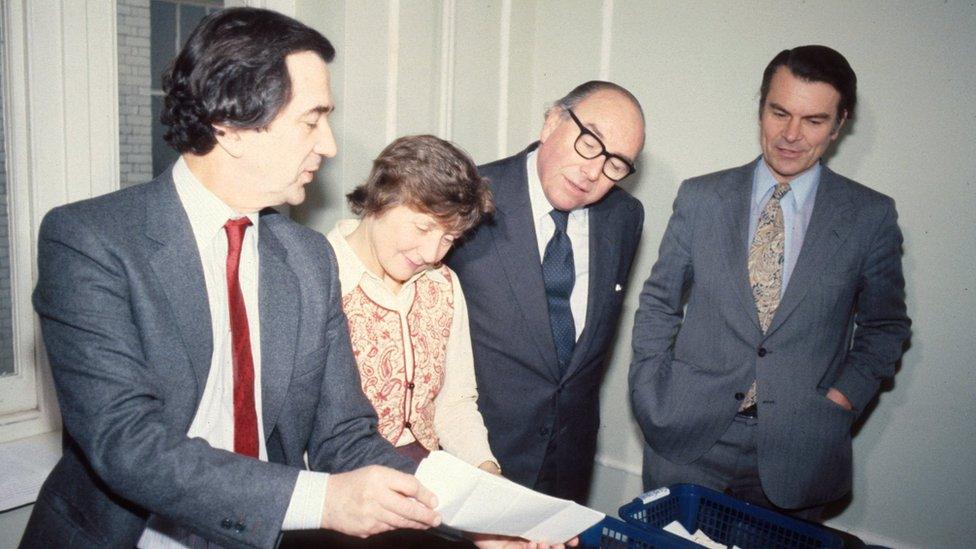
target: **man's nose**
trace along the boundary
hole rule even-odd
[[[783,136],[787,141],[792,142],[800,140],[802,136],[802,130],[801,125],[802,121],[798,118],[794,118],[789,121],[784,129]]]
[[[316,130],[318,134],[313,152],[327,158],[335,157],[337,153],[337,145],[334,134],[330,125],[326,122],[321,122]]]
[[[582,167],[582,171],[587,178],[591,181],[594,181],[598,179],[602,172],[605,159],[602,155],[599,155],[594,158],[587,160]]]

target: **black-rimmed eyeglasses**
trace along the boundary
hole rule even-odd
[[[566,110],[581,132],[575,141],[574,147],[577,153],[585,159],[593,159],[599,156],[605,156],[602,172],[605,176],[614,181],[620,181],[636,171],[635,166],[621,156],[607,152],[604,144],[595,134],[585,127],[571,109]]]

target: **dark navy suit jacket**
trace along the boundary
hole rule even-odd
[[[544,489],[559,497],[584,501],[589,489],[599,424],[599,391],[619,317],[626,283],[642,231],[643,209],[640,202],[616,186],[600,201],[589,207],[589,289],[585,324],[565,374],[561,376],[550,328],[541,264],[529,197],[525,157],[535,144],[519,154],[478,168],[482,176],[489,178],[497,209],[493,221],[483,224],[454,250],[446,261],[457,274],[464,289],[469,311],[480,408],[488,429],[490,443],[505,476],[521,484],[535,488],[541,472],[556,483]]]

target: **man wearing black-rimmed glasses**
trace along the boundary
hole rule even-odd
[[[590,81],[577,87],[547,110],[539,141],[520,153],[479,168],[491,182],[497,208],[494,220],[480,227],[447,258],[464,286],[470,317],[480,408],[488,428],[490,444],[505,477],[548,494],[583,502],[588,494],[599,423],[599,389],[616,327],[629,271],[642,231],[643,207],[616,183],[632,174],[644,140],[644,116],[638,100],[627,90],[610,82]]]

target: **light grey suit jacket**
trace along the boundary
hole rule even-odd
[[[555,496],[585,502],[589,488],[599,424],[599,391],[619,318],[625,288],[642,229],[643,209],[640,203],[621,188],[613,187],[603,199],[589,207],[589,284],[586,320],[565,373],[561,373],[551,332],[541,264],[529,197],[526,157],[536,144],[516,155],[479,167],[480,174],[489,179],[497,210],[494,220],[482,224],[455,249],[447,259],[466,291],[479,396],[478,404],[488,429],[490,445],[506,477],[527,486],[543,490]],[[536,483],[541,475],[549,478],[546,484]]]
[[[731,424],[743,395],[755,378],[758,383],[760,415],[757,440],[759,469],[763,487],[772,503],[787,508],[807,507],[835,499],[849,491],[851,483],[851,425],[876,394],[881,381],[893,375],[911,328],[906,313],[900,249],[902,241],[893,200],[824,168],[804,243],[787,288],[767,332],[763,335],[749,284],[747,266],[749,214],[753,169],[757,162],[683,182],[654,267],[643,288],[633,330],[634,355],[629,378],[633,410],[647,442],[659,454],[678,463],[691,462],[706,452]],[[824,397],[830,387],[835,387],[853,403],[854,411],[845,410]]]
[[[42,488],[22,543],[25,547],[133,547],[152,512],[181,523],[202,536],[228,547],[273,547],[307,450],[310,469],[338,473],[376,462],[410,471],[411,464],[397,455],[376,432],[374,410],[361,392],[342,310],[334,255],[323,237],[269,210],[261,213],[259,295],[263,421],[269,463],[214,448],[186,434],[206,385],[212,352],[210,313],[199,252],[169,172],[152,182],[50,211],[42,223],[38,247],[39,280],[33,297],[52,368],[64,424],[64,455]]]

